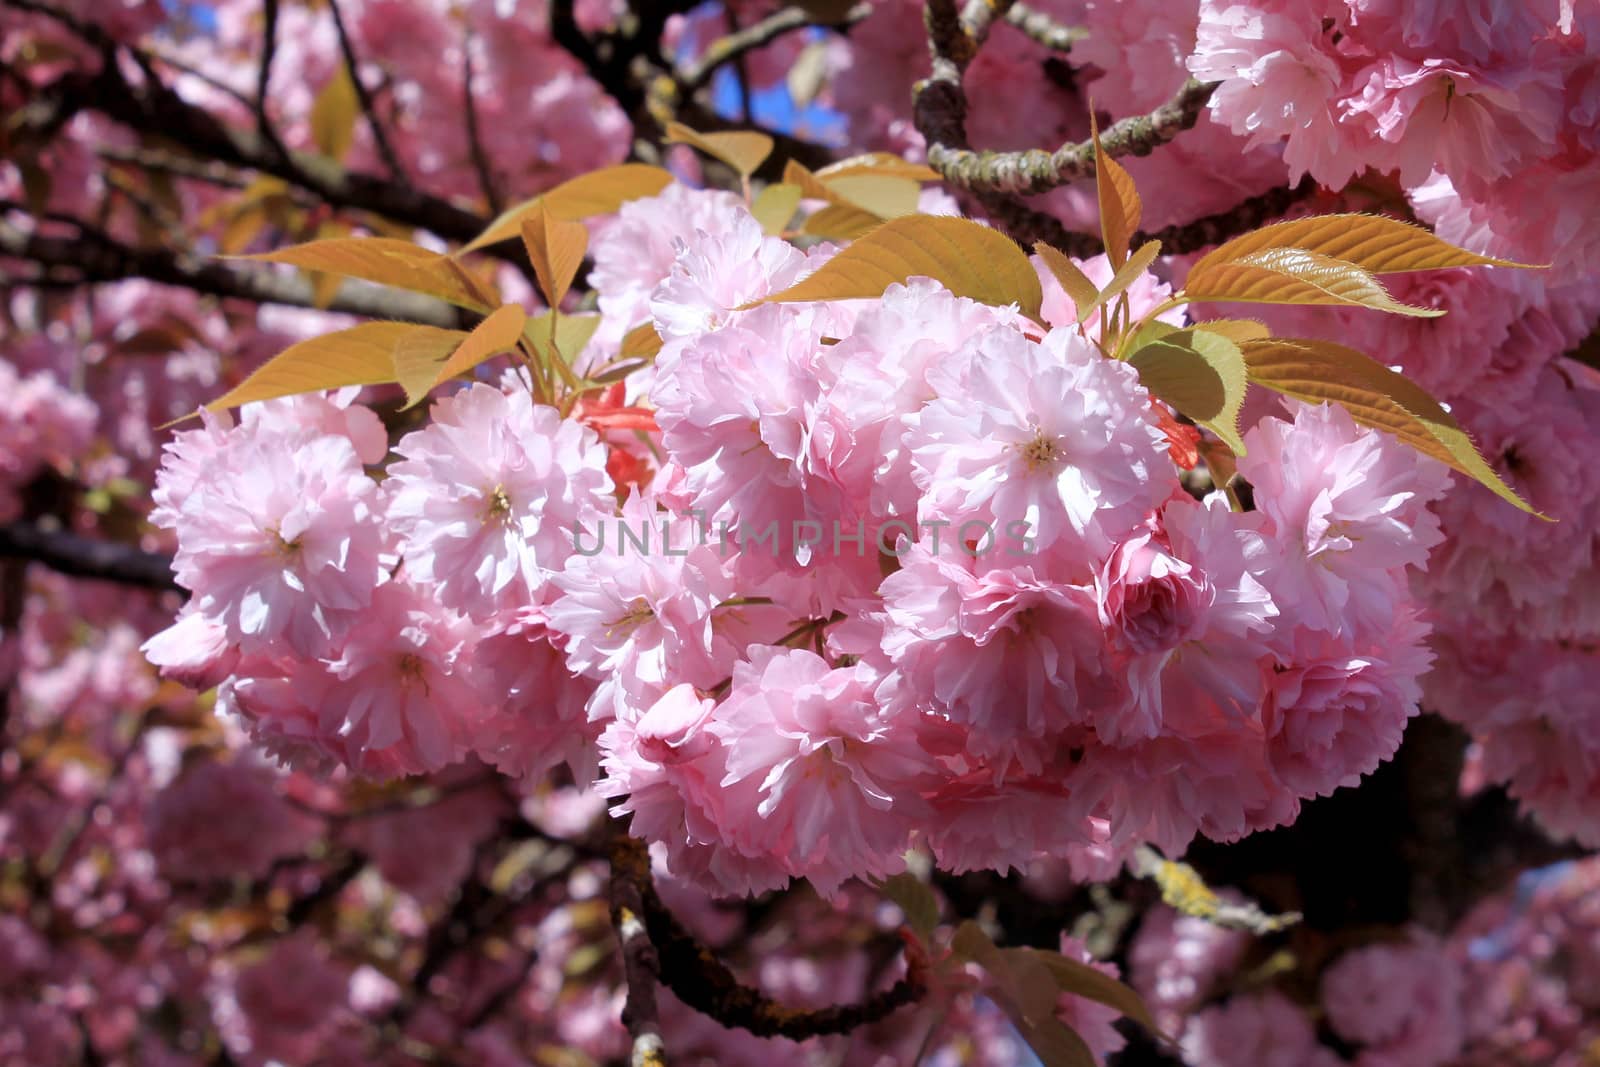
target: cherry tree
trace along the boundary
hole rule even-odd
[[[1599,11],[1578,2],[1311,0],[636,3],[619,0],[0,0],[0,397],[0,842],[0,1060],[6,1063],[987,1064],[1581,1064],[1594,1047],[1600,781],[1600,491],[1589,457],[1600,434]]]

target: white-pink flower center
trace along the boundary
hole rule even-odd
[[[1036,428],[1032,439],[1017,447],[1029,472],[1057,466],[1063,458],[1063,452],[1056,440],[1047,436],[1042,429]]]

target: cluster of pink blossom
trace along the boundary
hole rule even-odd
[[[86,450],[94,428],[96,408],[83,397],[60,387],[50,376],[42,372],[21,377],[9,359],[0,359],[0,395],[6,396],[7,409],[5,421],[0,422],[0,519],[12,518],[21,510],[15,495],[48,467],[63,467]]]
[[[1042,266],[1045,329],[918,278],[877,300],[740,309],[824,264],[838,250],[765,236],[737,194],[676,186],[593,223],[589,279],[603,322],[576,364],[579,373],[614,364],[632,328],[649,325],[667,340],[654,363],[566,411],[535,404],[519,374],[488,375],[434,403],[428,423],[351,392],[252,405],[171,437],[148,525],[143,497],[167,436],[159,426],[234,385],[249,368],[339,320],[132,280],[66,293],[8,256],[0,311],[0,515],[176,550],[188,603],[0,561],[0,1063],[407,1062],[428,1056],[522,1067],[541,1045],[602,1061],[626,1057],[620,971],[593,846],[607,804],[648,839],[667,903],[754,985],[800,1008],[880,992],[901,974],[893,932],[904,917],[853,879],[898,871],[910,846],[949,870],[1025,868],[1028,886],[1111,879],[1135,845],[1179,851],[1198,833],[1224,841],[1294,819],[1301,801],[1355,783],[1390,755],[1422,696],[1467,727],[1477,773],[1502,784],[1553,834],[1600,843],[1600,378],[1562,355],[1600,318],[1600,20],[1592,3],[1392,0],[1043,0],[1028,7],[1082,29],[1069,54],[999,24],[965,76],[978,148],[1044,148],[1088,135],[1089,99],[1110,119],[1156,109],[1190,76],[1222,82],[1196,125],[1149,155],[1127,159],[1153,229],[1226,209],[1307,174],[1326,205],[1412,215],[1452,242],[1549,270],[1448,270],[1385,280],[1400,301],[1449,310],[1440,320],[1250,307],[1280,334],[1325,336],[1373,354],[1446,400],[1505,479],[1555,524],[1505,506],[1332,408],[1262,408],[1239,473],[1253,488],[1255,511],[1183,487],[1188,429],[1102,356]],[[1576,1067],[1599,1042],[1600,920],[1592,861],[1490,902],[1442,943],[1418,933],[1342,951],[1300,982],[1264,990],[1243,935],[1159,909],[1143,919],[1126,968],[1192,1067],[1479,1067],[1513,1061]],[[551,35],[546,0],[340,0],[378,117],[419,196],[514,200],[625,157],[634,136],[629,107]],[[0,139],[0,184],[8,228],[24,206],[94,220],[112,239],[149,246],[148,213],[179,222],[184,241],[229,252],[388,225],[229,162],[203,181],[145,172],[172,148],[86,109],[42,143]],[[910,84],[929,70],[919,3],[879,0],[848,32],[792,32],[749,54],[740,67],[752,87],[797,74],[848,119],[850,150],[889,148],[920,159]],[[661,992],[671,1062],[813,1066],[827,1062],[1010,1066],[1033,1060],[997,1006],[973,991],[853,1034],[767,1042],[725,1027]],[[50,0],[120,40],[143,42],[181,97],[243,131],[262,51],[260,0],[220,0],[187,24],[157,0]],[[391,165],[350,99],[339,102],[343,60],[328,4],[284,0],[267,111],[286,142],[302,152],[354,138],[342,162],[369,177]],[[0,111],[26,119],[102,60],[57,19],[0,10]],[[682,58],[784,6],[772,0],[703,5],[667,22],[659,55]],[[1122,1042],[1104,1005],[1063,997],[1058,1012],[1102,1057]],[[1169,256],[1127,290],[1136,315],[1181,285],[1186,259]],[[652,5],[579,0],[575,19],[597,41]],[[709,898],[811,880],[828,901],[800,892],[735,910]],[[1036,205],[1093,230],[1087,182]],[[495,919],[436,959],[455,934],[453,902]],[[1105,256],[1079,265],[1098,286],[1114,274]],[[956,211],[943,190],[925,190],[921,210]],[[607,409],[654,412],[619,429]]]
[[[363,59],[358,75],[371,84],[384,83],[382,114],[394,151],[409,174],[441,194],[476,198],[484,192],[470,137],[477,136],[483,155],[482,171],[497,190],[530,193],[600,166],[620,161],[626,153],[631,127],[623,110],[586,72],[581,63],[551,39],[547,0],[479,0],[464,5],[438,0],[351,0],[339,6],[357,55]],[[332,15],[315,5],[284,4],[280,13],[272,101],[285,141],[298,148],[315,148],[314,103],[340,72],[344,61]],[[261,42],[260,5],[256,0],[233,0],[214,5],[215,30],[192,35],[183,45],[183,56],[224,86],[252,92],[253,57]],[[237,100],[207,82],[193,77],[182,84],[186,95],[224,114],[247,119]],[[386,163],[370,133],[352,114],[354,142],[348,163],[381,173]],[[608,0],[590,0],[577,5],[580,24],[589,29],[610,25],[617,7]],[[475,111],[471,129],[462,119],[469,87]]]
[[[952,870],[1022,866],[1038,855],[1120,856],[1145,841],[1180,852],[1197,832],[1225,840],[1292,820],[1301,800],[1352,784],[1394,753],[1430,659],[1406,579],[1440,536],[1426,505],[1447,483],[1443,468],[1329,407],[1304,407],[1251,428],[1240,470],[1256,487],[1257,511],[1235,513],[1220,493],[1199,502],[1181,489],[1168,428],[1131,366],[1101,356],[1055,290],[1050,330],[916,279],[871,302],[739,307],[784,286],[830,255],[766,236],[736,197],[675,189],[630,206],[596,244],[594,284],[619,333],[647,320],[667,339],[648,380],[658,469],[618,507],[601,438],[581,420],[534,403],[519,377],[472,385],[435,403],[431,424],[400,439],[381,484],[367,473],[388,451],[378,420],[346,395],[270,402],[177,436],[158,480],[154,521],[177,532],[176,576],[193,595],[177,624],[147,647],[169,674],[212,685],[274,753],[385,775],[438,770],[472,753],[514,774],[536,774],[564,758],[583,775],[598,740],[603,788],[633,819],[634,833],[667,845],[671,869],[733,894],[806,878],[829,893],[848,878],[892,874],[915,839]],[[1146,279],[1135,298],[1158,300],[1167,290]]]
[[[1473,676],[1485,677],[1517,647],[1521,663],[1540,673],[1539,698],[1462,684],[1460,670],[1435,670],[1428,706],[1466,725],[1488,753],[1487,766],[1554,830],[1600,841],[1590,801],[1600,784],[1600,751],[1590,716],[1558,709],[1587,707],[1580,675],[1593,673],[1600,622],[1592,607],[1600,579],[1599,494],[1588,459],[1600,443],[1600,382],[1591,370],[1561,358],[1591,334],[1600,315],[1600,228],[1588,207],[1600,193],[1594,131],[1600,34],[1594,5],[1541,2],[1408,5],[1369,0],[1210,0],[1191,6],[1090,1],[1040,7],[1084,32],[1070,53],[1088,91],[1115,116],[1149,111],[1170,97],[1188,75],[1220,83],[1202,120],[1153,155],[1127,160],[1158,225],[1219,210],[1306,174],[1350,208],[1409,213],[1463,247],[1528,263],[1549,263],[1546,271],[1458,270],[1395,276],[1390,287],[1397,299],[1450,312],[1442,318],[1400,320],[1360,310],[1243,309],[1285,335],[1326,336],[1399,368],[1450,405],[1503,477],[1554,522],[1495,507],[1484,489],[1456,483],[1438,509],[1444,539],[1417,591],[1452,648],[1480,658]],[[987,74],[976,66],[967,80],[976,115],[1015,97],[1048,60],[1011,27],[996,26],[986,49],[1012,61]],[[832,88],[859,137],[872,125],[863,107],[877,98],[841,73]],[[1030,123],[1085,110],[1071,90],[1033,88]],[[848,64],[869,72],[893,65],[895,55],[870,34],[851,34]],[[987,138],[980,120],[972,138],[980,147],[1010,147],[1003,135]],[[1049,205],[1071,222],[1069,193],[1055,193]],[[1175,285],[1187,267],[1180,258],[1168,261]],[[1555,682],[1543,666],[1566,663]],[[907,52],[902,66],[926,62]],[[1565,758],[1545,769],[1556,748]]]
[[[1513,887],[1483,901],[1442,939],[1413,927],[1337,953],[1322,968],[1308,1004],[1300,983],[1262,990],[1245,963],[1249,936],[1160,908],[1146,915],[1131,947],[1132,981],[1156,1011],[1159,1024],[1175,1035],[1189,1067],[1325,1067],[1351,1061],[1360,1067],[1470,1067],[1511,1062],[1573,1067],[1586,1061],[1600,1035],[1594,1021],[1595,968],[1600,961],[1600,916],[1594,892],[1600,865],[1590,858],[1529,872]],[[1320,1039],[1314,1019],[1320,1018],[1347,1053],[1343,1058]]]

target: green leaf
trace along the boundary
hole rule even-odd
[[[1237,237],[1212,250],[1195,263],[1190,276],[1203,275],[1214,267],[1272,248],[1296,248],[1354,264],[1373,274],[1405,272],[1451,267],[1481,265],[1517,267],[1526,265],[1473,253],[1447,243],[1420,226],[1381,216],[1361,214],[1329,214],[1275,223]]]
[[[313,142],[320,153],[336,161],[343,161],[353,142],[355,125],[360,106],[357,92],[347,65],[341,63],[333,76],[313,101],[310,123]]]
[[[1099,1067],[1100,1062],[1086,1042],[1072,1029],[1056,1019],[1036,1021],[1019,1018],[1013,1013],[1008,1012],[1023,1039],[1045,1067]]]
[[[1271,336],[1270,330],[1262,321],[1251,319],[1214,319],[1198,322],[1193,328],[1220,335],[1238,344],[1253,340],[1260,340]]]
[[[1181,295],[1190,302],[1219,301],[1306,305],[1361,306],[1393,313],[1419,317],[1436,317],[1445,313],[1439,309],[1416,307],[1395,301],[1371,273],[1351,263],[1299,248],[1268,248],[1190,272]]]
[[[883,219],[894,218],[916,213],[921,186],[913,180],[889,174],[847,174],[842,176],[823,179],[825,185],[832,194]]]
[[[797,110],[805,110],[818,95],[826,83],[830,64],[830,51],[828,41],[814,40],[803,48],[788,70],[785,80],[790,97]]]
[[[1245,448],[1237,425],[1249,378],[1240,347],[1223,334],[1196,328],[1174,331],[1135,350],[1127,360],[1139,371],[1141,382],[1151,393],[1221,438],[1238,455],[1244,455]]]
[[[379,237],[319,239],[286,248],[241,258],[294,265],[303,269],[359,278],[381,284],[425,294],[485,314],[499,301],[492,292],[488,292],[457,261],[406,241]]]
[[[1138,992],[1123,982],[1099,970],[1087,963],[1069,958],[1057,952],[1027,948],[1004,950],[1008,952],[1033,953],[1050,973],[1057,990],[1089,999],[1113,1008],[1138,1022],[1153,1034],[1159,1034],[1160,1030],[1143,999]]]
[[[801,187],[803,198],[836,202],[838,198],[817,175],[795,160],[786,160],[783,175],[783,182]]]
[[[601,372],[587,376],[587,380],[590,385],[598,386],[609,385],[622,380],[634,372],[650,364],[648,360],[637,359],[613,363]]]
[[[601,316],[592,314],[584,315],[560,314],[554,322],[555,360],[568,367],[588,343],[599,326]],[[523,332],[542,359],[551,359],[550,347],[552,336],[551,311],[527,319]]]
[[[823,219],[818,225],[838,229],[848,220],[866,216],[875,223],[880,220],[905,216],[916,212],[924,168],[885,154],[881,153],[844,161],[814,173],[791,159],[785,165],[784,182],[798,186],[804,198],[823,200],[846,211],[824,214],[826,208],[812,216],[812,220]],[[823,236],[848,236],[822,232],[821,228],[811,231]]]
[[[907,871],[887,879],[883,886],[883,891],[905,914],[907,924],[925,944],[929,941],[939,919],[939,907],[937,899],[929,886]]]
[[[1097,297],[1095,307],[1107,305],[1142,276],[1159,254],[1161,246],[1159,241],[1148,241],[1133,254],[1127,260]]]
[[[538,204],[544,203],[548,212],[555,218],[574,220],[612,213],[628,201],[657,195],[675,180],[673,176],[663,168],[637,163],[625,163],[582,174],[559,185],[542,195],[515,205],[503,212],[479,235],[456,252],[456,256],[520,235],[522,221]]]
[[[709,133],[701,133],[677,122],[668,122],[665,131],[665,142],[687,144],[733,168],[741,177],[746,178],[756,170],[773,151],[774,140],[766,134],[751,131],[736,131]]]
[[[787,229],[797,210],[802,194],[798,186],[787,183],[768,184],[756,197],[751,207],[751,213],[762,226],[763,232],[775,236],[780,235]]]
[[[868,232],[798,283],[752,304],[880,297],[889,285],[920,276],[931,277],[956,294],[998,307],[1016,303],[1030,318],[1037,318],[1042,297],[1039,279],[1029,259],[1013,241],[1000,232],[970,220],[955,217],[916,215],[888,221]]]
[[[1360,352],[1329,342],[1312,339],[1269,338],[1240,346],[1252,382],[1311,403],[1330,401],[1343,405],[1356,421],[1391,434],[1405,443],[1481,483],[1503,499],[1542,518],[1550,518],[1532,509],[1500,478],[1452,416],[1421,387]]]
[[[1037,960],[1010,950],[999,950],[975,922],[969,920],[958,926],[950,946],[955,955],[979,964],[990,980],[983,990],[1009,1017],[1025,1041],[1047,1067],[1097,1067],[1097,1061],[1081,1038],[1055,1016],[1056,984],[1048,969]]]
[[[250,402],[353,385],[373,385],[396,381],[393,356],[402,343],[416,338],[434,338],[453,347],[468,335],[463,332],[422,325],[387,322],[371,322],[303,341],[284,350],[227,393],[206,406],[213,411]]]
[[[1083,322],[1097,305],[1100,294],[1098,288],[1066,254],[1041,241],[1034,245],[1035,252],[1050,271],[1074,304],[1076,321]]]

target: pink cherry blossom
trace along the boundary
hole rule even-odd
[[[1112,689],[1092,590],[1053,579],[1025,561],[991,563],[952,549],[938,556],[919,544],[902,561],[902,568],[882,582],[887,621],[881,645],[896,669],[885,691],[886,705],[901,715],[934,715],[965,728],[965,749],[973,756],[994,762],[998,774],[1014,759],[1029,773],[1039,773],[1055,747],[1081,730]]]
[[[186,771],[152,800],[146,819],[152,851],[166,876],[183,879],[206,880],[264,876],[275,860],[304,850],[315,830],[314,820],[292,808],[274,788],[271,773],[257,767],[209,760]]]
[[[706,727],[727,749],[724,786],[750,780],[760,781],[760,801],[734,833],[781,862],[793,875],[808,878],[822,894],[832,894],[848,876],[886,876],[900,869],[906,841],[926,810],[916,792],[935,768],[913,733],[882,712],[871,697],[876,674],[863,666],[833,668],[811,651],[752,648],[750,662],[735,668],[732,690]]]
[[[1006,330],[979,335],[951,359],[928,372],[936,398],[909,420],[905,446],[912,452],[917,483],[924,491],[921,520],[988,521],[996,528],[1020,522],[1042,551],[1060,542],[1101,550],[1140,524],[1176,487],[1164,439],[1149,413],[1148,397],[1132,367],[1105,359],[1073,330],[1056,329],[1041,344]]]
[[[1245,436],[1246,454],[1239,459],[1239,470],[1260,492],[1259,508],[1270,521],[1267,530],[1282,549],[1282,559],[1273,572],[1275,599],[1292,609],[1299,624],[1335,632],[1342,623],[1359,629],[1380,626],[1391,614],[1395,597],[1390,569],[1426,565],[1426,552],[1442,540],[1437,519],[1425,507],[1450,484],[1446,468],[1377,431],[1359,428],[1341,406],[1298,407],[1292,423],[1273,419],[1262,420]]]
[[[200,472],[174,513],[166,514],[179,536],[174,568],[178,581],[192,591],[197,610],[226,628],[229,641],[258,651],[281,639],[301,655],[316,655],[331,650],[371,601],[375,589],[386,579],[387,534],[381,522],[378,487],[363,471],[359,456],[345,436],[320,435],[296,442],[242,426],[230,432],[221,454]]]
[[[610,512],[610,482],[605,472],[605,457],[593,431],[524,396],[509,395],[481,382],[437,403],[430,426],[404,437],[396,448],[403,459],[391,466],[387,489],[389,518],[401,538],[405,571],[412,581],[431,584],[443,604],[482,620],[498,611],[546,600],[548,577],[573,553],[575,530]]]

